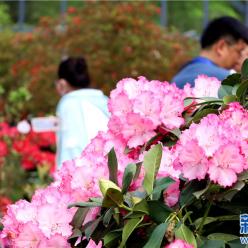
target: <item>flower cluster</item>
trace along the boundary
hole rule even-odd
[[[179,169],[182,173],[184,177],[190,180],[196,179],[200,180],[205,178],[207,174],[211,181],[225,187],[230,186],[237,181],[237,174],[248,168],[247,157],[247,142],[244,141],[247,139],[247,121],[248,116],[247,111],[242,108],[238,103],[232,103],[226,111],[223,111],[220,115],[210,114],[202,119],[199,124],[192,124],[188,129],[183,132],[175,149],[175,154],[177,154],[174,158],[174,168]]]
[[[108,160],[108,154],[114,146],[118,162],[118,184],[121,185],[124,172],[127,164],[141,162],[148,151],[144,145],[152,138],[163,129],[165,138],[169,131],[184,126],[184,119],[181,114],[185,111],[183,100],[186,96],[194,96],[198,93],[200,97],[210,96],[216,97],[220,85],[218,80],[201,76],[196,81],[196,87],[182,90],[166,82],[150,81],[141,76],[137,80],[129,78],[121,80],[114,91],[112,91],[109,103],[109,108],[111,115],[109,123],[109,129],[106,133],[100,132],[83,151],[80,157],[65,162],[60,170],[55,173],[55,180],[47,189],[37,190],[30,203],[22,200],[9,207],[3,220],[4,228],[2,237],[10,242],[12,247],[18,248],[29,247],[69,247],[67,240],[73,232],[70,223],[75,212],[75,208],[67,209],[68,204],[80,201],[88,201],[94,197],[100,197],[101,193],[98,184],[99,179],[109,179]],[[248,168],[247,158],[248,152],[247,138],[248,134],[248,113],[237,103],[231,103],[227,109],[218,115],[210,114],[203,118],[199,124],[191,124],[189,128],[183,131],[177,143],[169,147],[163,146],[161,164],[156,178],[171,177],[176,181],[164,190],[162,195],[164,203],[170,207],[177,205],[179,194],[179,175],[189,180],[198,179],[204,179],[208,176],[210,180],[224,187],[230,186],[236,182],[238,174]],[[142,186],[141,182],[144,177],[144,170],[142,166],[139,177],[129,188],[129,190],[136,190]],[[99,208],[94,208],[88,213],[84,223],[94,220],[99,213]],[[166,247],[180,247],[188,248],[193,247],[181,240],[176,240]],[[87,247],[102,247],[102,242],[96,243],[91,238]],[[209,91],[203,91],[207,84]],[[155,144],[164,140],[155,140]],[[13,147],[18,150],[19,145]],[[42,142],[47,143],[45,138]]]
[[[112,114],[109,123],[109,128],[114,135],[120,139],[131,148],[142,145],[155,135],[158,128],[161,127],[169,129],[179,128],[184,122],[182,115],[184,108],[183,100],[185,96],[184,91],[179,89],[173,84],[169,84],[168,82],[150,81],[143,77],[139,77],[138,80],[130,78],[124,79],[119,82],[116,89],[112,91],[109,103],[109,109]]]
[[[0,164],[3,164],[7,156],[12,156],[13,152],[20,157],[21,162],[21,166],[26,170],[31,170],[35,169],[37,165],[47,165],[52,172],[55,167],[55,155],[51,148],[55,146],[55,135],[53,132],[39,133],[35,133],[30,130],[28,133],[24,134],[19,132],[18,128],[9,126],[7,123],[3,122],[0,125]]]

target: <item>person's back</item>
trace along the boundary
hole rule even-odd
[[[201,61],[197,61],[197,59],[201,58],[203,57],[198,57],[191,61],[194,63],[190,62],[181,69],[178,73],[171,81],[176,83],[177,87],[182,88],[183,88],[186,83],[188,83],[192,86],[194,85],[194,81],[197,77],[199,75],[206,75],[210,77],[215,77],[219,79],[221,81],[227,77],[230,73],[230,71],[224,68],[222,68],[210,61],[206,61],[205,63]]]
[[[107,102],[108,98],[99,90],[88,88],[90,82],[85,61],[79,58],[70,58],[60,64],[58,75],[60,83],[58,81],[57,90],[62,96],[57,107],[57,115],[59,119],[60,125],[59,131],[57,133],[57,165],[61,166],[64,161],[72,159],[79,156],[86,145],[88,145],[91,139],[95,137],[99,131],[106,131],[109,115],[107,107]],[[63,83],[65,90],[63,93]],[[60,85],[62,89],[59,89]]]
[[[180,71],[174,76],[171,82],[175,82],[178,87],[182,88],[186,83],[190,83],[193,86],[195,78],[199,75],[203,74],[209,76],[219,78],[217,79],[222,80],[228,76],[230,72],[230,69],[234,68],[240,57],[243,49],[248,42],[248,29],[240,22],[234,18],[230,17],[221,17],[210,22],[204,31],[201,38],[201,50],[200,55],[192,60],[182,67]]]

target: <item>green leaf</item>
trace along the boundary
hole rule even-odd
[[[240,247],[244,248],[248,248],[248,243],[247,245],[243,244],[242,246],[240,238],[237,239],[233,240],[228,242],[229,247],[232,248],[242,248]]]
[[[161,192],[168,188],[168,186],[175,182],[175,180],[174,180],[169,177],[164,177],[166,178],[160,178],[155,181],[155,185],[152,193],[153,195],[153,199],[154,199],[158,200],[161,194]]]
[[[206,237],[210,240],[223,240],[227,242],[230,241],[234,240],[240,237],[238,237],[238,236],[230,234],[222,233],[213,233],[209,235]]]
[[[88,199],[90,199],[90,201],[100,203],[102,203],[103,198],[99,197],[93,197]]]
[[[175,237],[179,239],[185,240],[188,243],[192,245],[196,248],[197,248],[197,245],[195,237],[193,233],[186,225],[182,224],[175,230]]]
[[[231,95],[232,95],[232,91],[233,87],[229,85],[221,85],[218,91],[218,96],[221,100],[224,96]]]
[[[161,223],[154,229],[148,241],[143,248],[160,248],[168,225],[167,223]]]
[[[111,181],[103,179],[100,179],[99,182],[99,186],[101,191],[104,197],[106,193],[109,188],[111,188],[121,191],[121,190],[116,184]]]
[[[204,189],[194,192],[193,195],[198,199],[209,189],[210,185],[209,183]]]
[[[224,96],[223,99],[224,104],[228,104],[232,102],[236,102],[237,101],[237,97],[234,95],[226,95],[228,96]]]
[[[129,237],[132,233],[143,220],[143,216],[142,218],[132,219],[128,220],[124,226],[122,234],[122,240],[120,245],[119,248],[123,248],[125,246],[126,242],[127,241]]]
[[[100,217],[95,220],[94,220],[90,222],[85,225],[85,229],[84,232],[87,239],[89,239],[96,229],[99,224],[102,220],[102,216],[100,216]]]
[[[72,220],[70,224],[75,228],[81,228],[82,225],[86,217],[89,210],[89,208],[78,208],[75,214],[74,215]]]
[[[104,226],[108,226],[111,219],[114,213],[114,212],[113,208],[109,208],[111,209],[108,209],[104,215],[103,220],[103,224]]]
[[[213,217],[206,217],[204,221],[203,225],[205,225],[209,224],[218,220],[217,218]],[[202,217],[200,218],[199,218],[194,221],[194,226],[195,224],[196,229],[198,229],[203,219],[203,217]]]
[[[149,201],[147,202],[148,204],[149,212],[151,217],[155,222],[160,223],[165,222],[165,221],[172,212],[172,209],[168,208],[166,205],[159,201]]]
[[[238,180],[240,181],[248,179],[248,170],[247,170],[243,172],[238,175]]]
[[[109,179],[113,182],[118,185],[117,175],[118,165],[116,154],[114,148],[112,148],[108,154],[108,161],[109,175]]]
[[[239,83],[241,82],[241,74],[239,73],[235,73],[230,75],[225,79],[223,80],[221,84],[224,85],[234,86]]]
[[[98,207],[102,206],[102,203],[96,202],[77,202],[75,203],[70,204],[69,203],[68,208],[77,207],[81,208],[84,207]]]
[[[245,59],[245,60],[242,65],[241,71],[241,75],[242,81],[244,79],[248,79],[248,59]]]
[[[143,183],[144,188],[149,196],[152,193],[155,179],[159,168],[162,156],[162,148],[160,144],[159,144],[153,147],[145,154],[144,161],[145,176],[143,182]]]
[[[186,205],[191,203],[195,198],[195,195],[194,197],[193,193],[203,189],[201,188],[203,188],[200,182],[196,180],[190,181],[192,182],[187,183],[183,190],[181,191],[180,198],[179,203],[180,201],[180,206]],[[205,187],[204,188],[205,190]]]
[[[204,241],[204,244],[199,247],[201,248],[225,248],[225,242],[222,240],[208,240]]]
[[[113,247],[117,247],[118,240],[121,236],[121,231],[113,231],[108,233],[104,236],[103,240],[104,246],[105,247],[109,248]]]
[[[148,215],[149,214],[149,210],[148,205],[145,199],[142,200],[138,203],[134,205],[133,210],[133,212],[139,212],[144,213]]]
[[[79,229],[75,228],[77,229],[73,229],[72,234],[68,239],[72,239],[77,238],[82,236],[82,233]]]
[[[122,192],[125,193],[126,193],[135,175],[136,171],[136,164],[135,164],[131,163],[133,164],[128,164],[126,168],[125,169],[122,182]]]
[[[223,215],[225,216],[211,217],[206,217],[205,222],[204,220],[204,225],[210,224],[210,223],[218,221],[220,222],[221,221],[238,221],[239,219],[239,215]],[[194,226],[195,224],[196,229],[198,229],[203,218],[204,217],[201,217],[194,221]]]
[[[218,110],[216,109],[211,108],[207,108],[205,109],[204,109],[200,111],[199,111],[194,115],[192,120],[194,123],[198,123],[201,119],[209,114],[217,114],[218,112]]]
[[[185,108],[190,106],[193,102],[194,104],[195,99],[194,101],[194,98],[188,97],[184,99],[184,106]]]
[[[246,96],[248,88],[248,80],[245,80],[245,81],[241,83],[237,90],[236,94],[239,99],[240,103],[244,105],[245,104]]]
[[[121,207],[121,206],[123,203],[123,195],[120,190],[112,188],[109,188],[107,191],[103,200],[102,206],[105,207]]]

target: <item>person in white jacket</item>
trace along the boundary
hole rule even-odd
[[[107,107],[107,101],[108,99],[101,90],[90,88],[90,77],[88,71],[86,62],[84,58],[68,58],[60,63],[58,70],[58,80],[55,81],[57,92],[62,96],[57,106],[56,114],[58,118],[59,127],[57,133],[57,167],[60,168],[63,162],[78,157],[86,146],[90,143],[90,140],[96,136],[99,131],[106,131],[109,117],[109,113]]]

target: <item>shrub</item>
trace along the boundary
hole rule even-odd
[[[109,3],[85,3],[83,7],[78,9],[68,8],[68,14],[64,19],[63,26],[60,19],[55,19],[48,17],[41,18],[39,25],[32,33],[10,34],[5,34],[4,38],[0,43],[0,50],[6,61],[4,67],[0,72],[0,82],[6,92],[2,96],[2,102],[7,103],[4,113],[11,119],[17,119],[30,113],[35,114],[53,112],[58,98],[54,89],[53,81],[56,77],[56,67],[63,56],[83,56],[87,59],[94,87],[100,88],[107,94],[115,86],[115,82],[124,77],[135,77],[140,75],[161,80],[170,80],[178,69],[196,50],[191,41],[175,31],[164,29],[155,23],[155,19],[159,13],[159,9],[152,3]],[[10,96],[10,92],[17,91],[17,95],[21,94],[20,87],[25,87],[26,92],[13,100]]]

